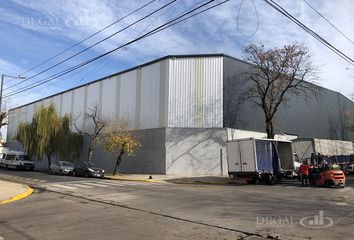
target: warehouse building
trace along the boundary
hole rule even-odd
[[[53,104],[61,115],[68,114],[80,117],[78,122],[82,126],[88,124],[83,117],[88,108],[97,105],[106,119],[123,119],[129,123],[129,129],[135,131],[141,139],[142,147],[136,156],[122,161],[121,172],[128,173],[150,173],[184,175],[198,175],[203,174],[218,175],[227,173],[225,141],[242,136],[264,136],[264,128],[263,112],[250,102],[239,103],[238,96],[242,95],[242,82],[239,77],[250,65],[244,61],[222,54],[168,56],[57,94],[10,110],[7,140],[11,149],[19,149],[19,144],[13,140],[20,122],[30,121],[37,106]],[[319,138],[345,140],[352,140],[353,136],[347,129],[352,120],[349,113],[353,111],[354,104],[342,94],[320,87],[320,94],[305,97],[291,96],[285,105],[281,107],[276,118],[276,134],[291,133],[303,138]],[[115,157],[104,152],[100,146],[94,151],[93,160],[100,166],[112,172]],[[37,167],[46,167],[46,161],[42,161]],[[85,150],[82,155],[82,161],[86,155]],[[88,141],[84,141],[84,151]]]

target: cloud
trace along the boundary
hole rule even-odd
[[[101,60],[82,69],[77,73],[66,76],[47,87],[43,87],[48,94],[64,89],[79,83],[81,78],[90,79],[118,71],[164,55],[173,54],[210,53],[222,52],[242,59],[242,49],[249,44],[262,42],[268,47],[280,47],[295,41],[303,43],[308,47],[313,56],[313,60],[316,65],[322,66],[320,76],[322,86],[350,95],[354,88],[353,79],[354,70],[346,70],[350,65],[329,50],[293,23],[261,1],[255,1],[255,7],[250,0],[245,0],[240,9],[240,1],[231,1],[223,5],[150,37],[133,44],[115,53],[106,60]],[[142,5],[141,1],[111,1],[89,0],[67,1],[63,2],[48,0],[44,5],[40,0],[26,1],[15,0],[11,3],[17,8],[0,8],[0,21],[12,25],[33,36],[33,51],[40,52],[42,46],[49,42],[54,45],[44,54],[51,55],[99,30],[133,10]],[[57,71],[108,51],[154,28],[178,15],[186,9],[191,9],[198,1],[181,0],[144,21],[97,46],[83,55],[72,60]],[[354,47],[302,1],[276,1],[296,17],[329,41],[348,54],[352,54]],[[310,1],[311,4],[350,37],[354,40],[354,34],[352,30],[352,16],[348,10],[354,8],[354,3],[349,0],[343,0],[340,5],[333,1]],[[130,17],[86,42],[75,50],[82,49],[124,27],[165,3],[165,1],[157,1],[145,9]],[[12,60],[12,67],[17,67]],[[40,40],[38,36],[44,36]],[[38,98],[44,97],[40,94]],[[71,52],[65,55],[70,56]],[[32,98],[36,97],[35,93]]]

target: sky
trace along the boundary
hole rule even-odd
[[[206,1],[196,0],[178,0],[155,14],[96,46],[46,72],[34,77],[31,77],[130,24],[172,0],[157,0],[135,14],[127,18],[45,64],[29,72],[28,70],[124,16],[151,0],[122,0],[118,1],[98,0],[65,0],[61,1],[51,0],[5,0],[0,2],[0,74],[17,76],[22,73],[28,80],[12,79],[5,76],[3,97],[8,107],[12,108],[65,90],[161,57],[166,55],[189,54],[224,53],[240,59],[244,58],[243,50],[247,45],[263,43],[266,48],[280,47],[295,42],[303,43],[309,50],[315,65],[319,67],[319,85],[337,91],[350,98],[354,91],[354,66],[342,59],[261,0],[232,0],[218,7],[135,43],[59,78],[25,92],[8,97],[17,90],[39,81],[68,68],[106,52],[143,34],[198,4]],[[307,0],[313,7],[344,33],[351,41],[344,37],[322,18],[302,0],[285,1],[274,0],[310,28],[350,57],[354,58],[354,42],[353,15],[354,1],[350,0],[331,1],[319,0]]]

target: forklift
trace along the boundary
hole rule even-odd
[[[344,172],[342,171],[340,166],[334,163],[327,163],[325,159],[325,156],[319,155],[321,154],[315,155],[313,154],[311,158],[312,169],[310,170],[309,179],[311,185],[315,186],[319,186],[330,187],[335,186],[343,188],[345,187],[346,178]]]

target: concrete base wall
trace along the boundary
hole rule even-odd
[[[227,175],[227,163],[226,152],[227,130],[222,128],[218,129],[212,128],[207,129],[203,128],[154,128],[156,129],[140,130],[134,131],[141,143],[142,147],[134,157],[124,157],[119,170],[120,173],[143,174],[162,174],[184,176],[217,175]],[[93,157],[92,161],[98,166],[104,168],[107,173],[113,172],[117,155],[118,154],[106,153],[101,145],[97,145],[93,153]],[[87,151],[89,142],[87,138],[84,138],[83,150],[79,160],[82,161],[87,161]],[[36,161],[36,170],[44,170],[48,169],[48,163],[46,159],[40,161]],[[23,150],[21,145],[17,142],[8,142],[10,150]],[[52,161],[57,160],[54,156]]]
[[[166,128],[166,173],[169,175],[191,176],[196,175],[227,175],[227,167],[226,148],[227,134],[226,129],[212,129],[180,128]]]

